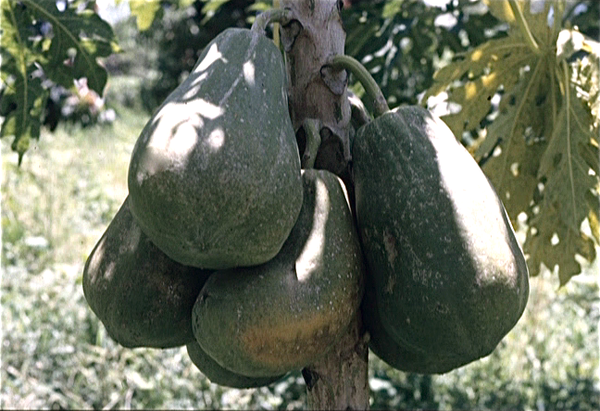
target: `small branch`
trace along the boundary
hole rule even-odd
[[[291,11],[284,9],[272,9],[263,12],[257,16],[250,30],[261,33],[265,33],[266,27],[270,24],[275,22],[280,23],[284,23],[291,19]]]
[[[375,113],[375,117],[378,117],[389,110],[386,99],[378,85],[366,68],[359,62],[351,56],[343,55],[336,55],[331,60],[330,64],[333,69],[347,69],[354,75],[363,86],[368,96],[373,100]]]
[[[520,30],[524,36],[527,43],[529,47],[536,55],[541,56],[543,53],[536,41],[526,21],[522,11],[518,4],[516,0],[508,0],[511,8],[515,16],[515,20]]]

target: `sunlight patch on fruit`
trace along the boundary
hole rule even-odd
[[[218,49],[217,44],[213,44],[209,49],[204,59],[200,62],[198,66],[197,71],[204,71],[210,67],[214,63],[219,60],[226,64],[228,61],[224,58],[222,53]]]
[[[223,145],[225,140],[225,134],[222,128],[220,127],[212,131],[209,135],[206,141],[209,147],[212,151],[216,151],[220,149]]]
[[[92,273],[98,273],[103,274],[104,279],[99,278],[99,276],[94,276],[89,279],[92,284],[102,280],[105,281],[110,281],[114,275],[116,264],[116,262],[114,261],[109,262],[108,266],[103,269],[105,270],[100,269],[103,260],[104,260],[106,237],[102,237],[99,241],[96,247],[98,247],[91,253],[95,254],[89,261],[89,265],[88,270]]]
[[[308,280],[313,272],[319,267],[322,257],[325,245],[325,229],[328,217],[330,206],[330,200],[326,185],[320,180],[316,180],[315,205],[313,220],[313,225],[304,247],[299,257],[297,258],[295,267],[298,281],[303,282]]]
[[[140,227],[134,224],[132,224],[129,232],[127,236],[124,236],[120,245],[118,253],[121,255],[134,253],[139,247],[140,242],[142,235],[142,231]]]
[[[446,140],[440,140],[435,144],[436,156],[442,186],[451,202],[452,206],[450,211],[456,224],[457,236],[464,241],[464,245],[469,251],[469,255],[474,256],[471,262],[480,274],[476,280],[478,284],[504,282],[517,286],[517,264],[510,246],[512,228],[502,204],[496,200],[494,191],[486,177],[481,173],[473,173],[472,170],[479,170],[477,164],[464,148],[455,139],[451,138]],[[452,136],[446,125],[440,120],[428,120],[432,129],[448,129],[447,135]],[[444,151],[457,150],[454,145],[458,146],[457,152],[461,157],[454,156],[450,157],[440,154]],[[519,164],[515,163],[511,168],[512,174],[519,175]],[[493,210],[498,208],[498,213],[480,214],[477,210]]]
[[[136,177],[140,185],[147,175],[152,175],[173,166],[172,157],[187,158],[198,144],[199,130],[205,125],[204,118],[214,120],[224,114],[224,109],[203,99],[195,100],[181,103],[173,102],[164,106],[156,115],[155,128],[142,138],[148,139],[146,152],[141,162],[146,173],[138,173]],[[213,134],[208,137],[208,145],[213,149],[217,149],[222,146],[224,139]]]
[[[250,86],[254,86],[255,84],[255,69],[254,65],[251,61],[247,61],[247,62],[243,64],[243,71],[244,77],[246,81]]]
[[[182,101],[193,100],[198,95],[200,90],[202,81],[206,79],[208,76],[208,72],[207,74],[206,72],[199,75],[193,80],[192,84],[189,89],[181,96]]]
[[[196,127],[202,127],[203,123],[202,120],[197,118],[195,122],[192,120],[185,122],[176,128],[168,144],[168,149],[177,154],[184,156],[189,155],[197,143],[198,137],[196,130]]]

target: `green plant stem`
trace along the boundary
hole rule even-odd
[[[279,29],[280,23],[275,23],[273,29],[273,41],[278,48],[280,48],[281,41],[280,40],[280,34]],[[280,0],[273,0],[273,8],[275,9],[279,9],[280,7]]]
[[[565,1],[563,0],[555,2],[554,9],[553,35],[552,37],[555,41],[558,35],[562,28],[564,15],[565,11]]]
[[[269,24],[274,22],[283,23],[291,19],[291,11],[284,9],[272,9],[263,12],[257,16],[251,28],[252,31],[263,33],[265,32],[266,28]]]
[[[303,128],[305,133],[306,145],[301,161],[302,169],[310,169],[314,167],[315,160],[321,143],[320,128],[321,130],[321,121],[316,119],[306,119],[303,123]]]
[[[365,67],[358,61],[351,56],[343,55],[335,55],[329,63],[333,69],[347,69],[357,78],[364,88],[367,94],[373,101],[374,105],[375,117],[378,117],[389,111],[389,106],[388,106],[384,95],[376,82]]]
[[[542,55],[542,51],[536,41],[526,21],[522,11],[517,2],[517,0],[508,0],[511,8],[515,17],[515,20],[521,32],[522,32],[529,47],[534,53],[539,56]]]

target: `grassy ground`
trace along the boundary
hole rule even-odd
[[[55,134],[44,134],[26,155],[20,168],[16,166],[16,154],[9,152],[10,141],[2,141],[2,325],[1,408],[133,408],[156,409],[194,408],[277,408],[298,409],[304,407],[304,386],[298,372],[274,386],[253,390],[228,390],[210,383],[190,362],[183,348],[164,350],[124,349],[113,342],[87,306],[81,288],[81,275],[85,259],[127,195],[126,178],[130,152],[147,117],[121,107],[118,120],[112,127],[82,129],[61,127]],[[555,278],[547,275],[533,280],[530,300],[524,317],[490,357],[444,375],[429,377],[402,373],[391,369],[373,357],[370,371],[373,408],[506,409],[592,409],[600,407],[598,396],[598,290],[597,265],[559,291]]]

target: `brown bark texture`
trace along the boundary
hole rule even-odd
[[[281,43],[284,48],[288,73],[290,114],[302,148],[302,124],[307,119],[321,120],[321,145],[313,167],[330,171],[341,177],[346,184],[351,198],[353,191],[349,170],[350,154],[349,141],[351,110],[347,88],[347,72],[331,69],[327,63],[332,56],[344,53],[345,33],[343,29],[340,12],[342,2],[335,0],[281,0],[281,7],[292,11],[292,18],[281,26]],[[364,410],[369,408],[368,367],[368,348],[359,312],[353,320],[344,336],[322,359],[302,370],[307,386],[308,408],[322,410],[333,409],[337,410],[356,409]]]

